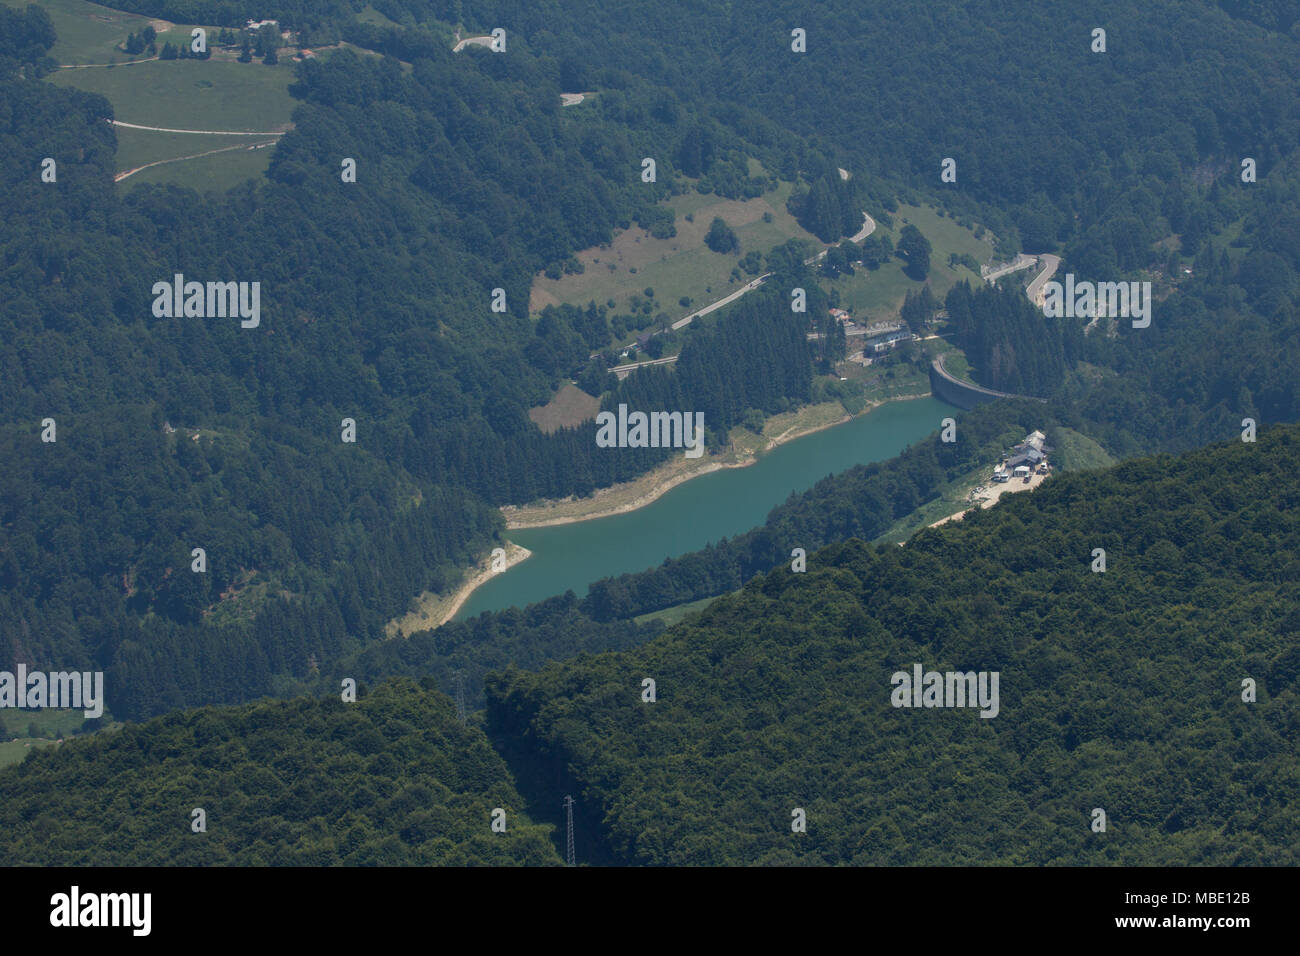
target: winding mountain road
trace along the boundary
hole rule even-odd
[[[1030,267],[1038,262],[1038,257],[1020,253],[1013,262],[1000,268],[983,275],[984,280],[991,283],[1004,275]]]
[[[1032,280],[1027,289],[1027,295],[1034,304],[1040,308],[1043,304],[1043,287],[1057,271],[1061,261],[1059,256],[1044,253],[1040,258],[1044,265],[1042,271]]]
[[[458,41],[452,51],[459,53],[466,45],[473,44],[484,46],[490,46],[493,40],[492,36],[480,36],[478,37],[469,37]]]
[[[772,273],[768,272],[760,276],[733,292],[692,313],[672,324],[671,329],[675,331],[688,325],[693,321],[735,301],[747,293],[759,287]],[[610,368],[622,379],[633,370],[641,366],[668,364],[676,361],[676,355],[660,359],[622,365]],[[856,243],[862,241],[876,229],[877,225],[873,218],[864,212],[864,226],[852,237],[848,241]],[[829,248],[808,259],[804,260],[805,264],[811,264],[826,256]],[[591,357],[595,358],[599,353],[593,353]]]

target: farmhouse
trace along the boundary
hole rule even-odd
[[[1032,473],[1047,474],[1049,470],[1047,455],[1046,436],[1041,431],[1035,430],[1003,456],[1003,460],[994,470],[992,480],[999,483],[1006,482],[1012,477],[1027,477]]]

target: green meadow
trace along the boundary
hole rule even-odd
[[[71,736],[81,728],[86,719],[82,710],[51,709],[30,710],[5,708],[0,710],[0,756],[0,767],[21,762],[32,749],[51,746],[61,737],[66,738]],[[106,710],[100,722],[102,726],[107,726],[112,722]]]
[[[976,239],[972,230],[961,226],[948,215],[940,216],[937,208],[900,204],[893,216],[894,224],[891,230],[879,224],[874,235],[889,236],[896,246],[902,227],[913,223],[932,244],[931,265],[928,281],[935,296],[941,300],[957,282],[965,280],[977,285],[983,280],[964,266],[949,267],[948,259],[951,254],[969,254],[979,263],[986,263],[993,254],[993,244],[987,237]],[[873,271],[857,267],[854,275],[824,282],[825,288],[839,291],[840,307],[852,312],[855,318],[883,319],[898,315],[907,292],[918,290],[924,283],[916,281],[903,274],[904,261],[896,258]],[[1027,280],[1032,271],[1026,270],[1022,275]]]
[[[287,91],[294,74],[294,65],[286,55],[277,66],[268,66],[258,61],[242,64],[232,60],[199,60],[151,61],[127,67],[60,71],[48,78],[57,83],[104,95],[112,104],[117,121],[152,127],[265,133],[282,131],[289,124],[291,113],[296,103]],[[225,137],[194,135],[193,139],[208,142]]]
[[[267,136],[233,137],[216,137],[177,133],[166,133],[117,127],[116,134],[118,142],[117,157],[119,170],[131,170],[155,161],[181,158],[217,149],[232,147],[245,151],[254,144],[271,141]]]
[[[81,0],[0,0],[7,6],[21,9],[33,2],[46,9],[57,35],[57,40],[49,55],[61,64],[126,63],[132,59],[119,48],[129,33],[138,32],[151,22],[151,18],[116,10]]]
[[[128,67],[60,71],[50,78],[55,82],[102,94],[113,104],[116,119],[123,122],[169,129],[231,131],[248,131],[259,134],[280,132],[287,128],[296,103],[288,92],[295,68],[287,55],[275,67],[256,61],[244,65],[233,60],[201,60],[151,61]],[[203,190],[224,190],[265,173],[273,148],[248,148],[269,141],[266,135],[239,137],[193,133],[167,133],[119,126],[115,128],[118,138],[117,169],[119,173],[164,160],[197,157],[144,169],[121,181],[124,189],[146,182],[175,184]],[[200,156],[214,150],[224,151]]]
[[[50,82],[103,95],[112,104],[117,121],[145,126],[184,130],[245,131],[251,134],[279,133],[290,127],[295,102],[287,91],[294,75],[293,49],[284,50],[278,65],[268,66],[257,60],[243,65],[215,46],[218,27],[206,27],[213,56],[207,60],[156,61],[143,55],[130,58],[121,48],[128,35],[152,24],[157,32],[156,46],[190,44],[193,26],[132,14],[80,0],[36,0],[49,14],[59,39],[50,53],[61,65],[84,67],[55,70],[47,78]],[[118,127],[117,173],[169,160],[121,180],[124,189],[146,182],[168,182],[204,190],[222,190],[264,173],[271,156],[271,148],[250,148],[267,141],[266,135],[243,137],[159,132]],[[10,6],[25,6],[28,0],[0,0]]]
[[[815,237],[801,228],[785,208],[793,185],[782,182],[776,190],[751,200],[731,200],[692,191],[667,199],[664,205],[674,210],[677,235],[668,239],[655,239],[638,226],[617,233],[609,247],[596,247],[578,252],[576,257],[584,266],[585,272],[552,280],[540,275],[533,284],[530,305],[534,313],[551,304],[585,305],[591,301],[603,304],[613,298],[619,311],[627,311],[629,299],[651,286],[662,309],[675,320],[734,291],[755,277],[744,272],[738,282],[730,277],[740,258],[753,249],[765,253],[792,238],[806,239],[820,246]],[[731,226],[741,244],[739,253],[720,254],[709,250],[703,240],[715,215]],[[688,308],[678,304],[683,295],[693,300]]]
[[[200,153],[219,148],[220,152],[181,160],[140,170],[121,182],[121,188],[128,188],[141,183],[170,183],[195,189],[201,192],[215,191],[223,192],[247,180],[261,177],[268,166],[274,145],[259,147],[253,144],[268,142],[265,137],[246,141],[233,138],[240,145],[233,149],[222,149],[233,144],[223,137],[221,145],[210,142],[216,137],[205,137],[205,148],[194,151]]]

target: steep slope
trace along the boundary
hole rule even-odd
[[[529,822],[507,769],[479,730],[460,723],[449,700],[406,679],[379,686],[353,703],[307,699],[178,713],[93,738],[71,740],[0,774],[0,864],[77,865],[539,865],[559,863],[546,828]],[[490,829],[495,808],[505,810],[505,832]],[[206,832],[194,832],[196,807],[205,811]]]
[[[902,547],[849,541],[809,556],[807,573],[776,570],[638,649],[497,676],[488,681],[489,732],[529,754],[527,790],[575,793],[603,861],[633,864],[1296,864],[1300,821],[1295,805],[1300,680],[1300,427],[1279,427],[1250,442],[1132,461],[1107,471],[1069,474],[956,524],[922,532]],[[894,674],[926,671],[998,673],[998,703],[982,708],[894,707]],[[806,812],[807,832],[791,831],[796,809]],[[655,703],[643,700],[645,678],[655,680]],[[1094,571],[1095,549],[1106,550],[1106,570]],[[1096,809],[1106,812],[1106,831],[1093,831]],[[1254,702],[1243,700],[1247,678],[1256,686]]]

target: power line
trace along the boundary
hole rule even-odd
[[[566,795],[563,802],[566,808],[567,823],[566,856],[567,865],[571,866],[575,865],[574,831],[573,818],[573,807],[574,801],[571,795]]]

